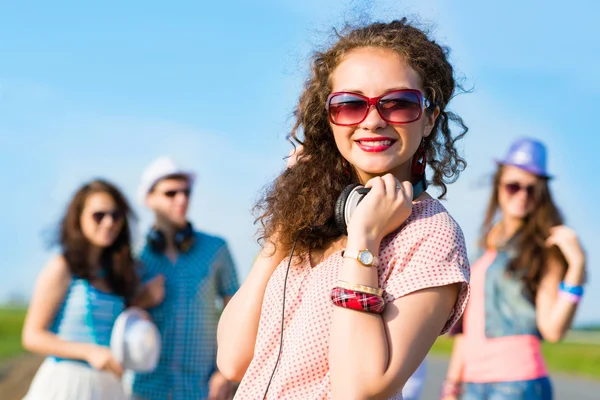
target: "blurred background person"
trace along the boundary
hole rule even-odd
[[[145,244],[140,255],[142,281],[164,279],[165,288],[164,299],[159,305],[148,310],[159,329],[162,339],[161,354],[157,368],[152,373],[137,373],[133,375],[132,393],[135,400],[194,399],[213,399],[224,400],[233,397],[234,384],[228,381],[216,368],[216,331],[219,315],[216,303],[219,299],[226,305],[239,286],[236,269],[226,242],[220,238],[195,230],[187,218],[188,208],[196,174],[182,168],[169,157],[160,157],[150,164],[143,173],[138,193],[140,202],[144,202],[154,213],[154,223],[147,235]]]
[[[39,275],[27,314],[22,335],[23,347],[32,352],[48,356],[40,367],[25,398],[29,400],[117,400],[126,398],[120,380],[122,368],[112,355],[109,347],[112,328],[116,318],[124,309],[127,302],[136,292],[138,283],[131,251],[130,219],[132,215],[128,202],[118,189],[110,183],[102,180],[95,180],[84,185],[75,193],[61,221],[58,241],[61,247],[61,254],[51,259]]]
[[[553,398],[551,385],[541,351],[540,341],[558,342],[570,328],[584,289],[586,258],[575,232],[564,225],[561,215],[551,196],[548,182],[551,178],[546,169],[547,157],[545,144],[533,139],[523,138],[514,142],[503,160],[499,161],[493,181],[493,189],[483,224],[479,250],[470,254],[473,261],[471,281],[472,293],[462,323],[462,333],[456,337],[442,397],[446,400],[460,398],[465,400],[502,399],[548,400]]]

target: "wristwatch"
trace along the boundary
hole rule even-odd
[[[354,250],[356,251],[348,250],[343,250],[342,257],[346,258],[350,258],[356,260],[364,266],[367,267],[378,267],[379,258],[367,249],[364,250]]]

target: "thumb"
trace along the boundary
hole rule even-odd
[[[403,181],[401,184],[406,195],[408,199],[412,200],[413,196],[413,187],[410,181]]]
[[[111,358],[109,362],[110,369],[113,371],[120,377],[123,375],[123,369],[121,365],[113,358]]]

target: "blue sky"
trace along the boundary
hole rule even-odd
[[[198,172],[199,178],[190,216],[199,228],[227,238],[242,276],[246,276],[257,248],[251,208],[261,188],[280,172],[290,146],[284,139],[292,123],[291,114],[305,76],[309,52],[327,40],[331,28],[357,16],[357,11],[384,20],[416,12],[425,23],[435,23],[434,38],[452,47],[451,59],[473,93],[455,97],[450,107],[462,116],[471,129],[461,146],[470,166],[450,188],[446,206],[462,226],[468,241],[475,241],[489,191],[485,182],[493,170],[493,159],[502,156],[511,140],[526,135],[544,140],[549,146],[549,168],[556,177],[551,188],[570,226],[576,228],[588,253],[591,281],[577,321],[600,321],[600,294],[598,232],[600,213],[595,203],[600,195],[594,162],[600,143],[594,116],[600,87],[600,30],[595,19],[600,7],[591,1],[552,2],[410,1],[353,1],[309,0],[287,1],[267,0],[259,1],[200,2],[106,1],[91,5],[73,1],[0,3],[0,175],[6,193],[0,197],[1,211],[0,302],[19,292],[29,297],[36,275],[52,253],[45,245],[45,238],[55,226],[71,194],[81,183],[94,177],[104,177],[117,183],[137,207],[139,240],[150,223],[150,214],[135,203],[135,190],[143,167],[159,155],[171,155]]]

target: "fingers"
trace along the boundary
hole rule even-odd
[[[411,182],[407,181],[403,181],[401,184],[404,190],[404,192],[406,196],[409,201],[412,201],[413,197],[413,186]]]
[[[123,369],[121,365],[113,358],[111,356],[108,361],[106,370],[107,369],[116,374],[119,378],[122,377],[123,373]]]
[[[365,185],[365,187],[370,188],[372,193],[378,193],[385,196],[389,195],[394,197],[401,196],[406,199],[412,200],[413,192],[413,188],[411,182],[407,181],[400,182],[391,174],[387,174],[381,177],[375,177],[369,180]]]

